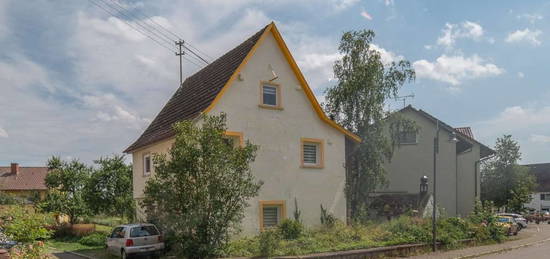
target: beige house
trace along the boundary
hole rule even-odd
[[[143,191],[146,181],[155,173],[150,154],[166,152],[174,141],[171,125],[177,121],[194,119],[201,114],[218,114],[222,112],[227,113],[228,135],[239,141],[248,140],[260,147],[252,169],[256,179],[264,182],[258,196],[250,200],[242,226],[245,233],[255,233],[267,226],[275,225],[295,210],[295,198],[302,213],[302,220],[307,225],[320,224],[320,205],[326,208],[338,218],[346,220],[346,204],[344,192],[345,180],[345,142],[360,141],[358,137],[342,128],[325,115],[275,25],[271,23],[241,44],[195,74],[187,78],[145,131],[125,152],[133,154],[133,196],[138,201],[143,198]],[[143,214],[138,208],[138,214],[143,218]]]
[[[404,132],[399,141],[399,147],[395,149],[391,162],[384,165],[388,173],[387,178],[389,182],[388,187],[377,191],[374,195],[387,194],[410,194],[419,193],[421,176],[428,176],[428,193],[433,193],[433,184],[434,138],[436,134],[437,123],[439,123],[439,151],[437,155],[437,203],[439,207],[444,209],[448,216],[465,216],[471,212],[476,198],[480,193],[480,184],[479,161],[495,153],[492,149],[477,141],[469,127],[459,128],[454,128],[432,116],[424,111],[416,109],[410,105],[399,111],[404,117],[413,120],[419,128],[419,132]]]

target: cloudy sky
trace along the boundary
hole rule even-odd
[[[324,0],[274,0],[254,1],[250,0],[118,1],[135,16],[123,16],[115,12],[110,14],[93,4],[102,0],[38,0],[32,1],[0,0],[0,148],[0,165],[15,161],[25,165],[43,165],[50,155],[58,155],[64,158],[79,158],[87,163],[101,156],[119,153],[138,137],[178,86],[178,60],[172,52],[132,29],[126,22],[135,22],[144,13],[155,22],[178,35],[208,56],[216,58],[270,22],[275,21],[314,91],[322,101],[324,89],[332,84],[332,62],[338,58],[337,45],[342,31],[370,28],[376,32],[376,46],[386,61],[405,59],[411,61],[417,71],[417,81],[402,88],[401,95],[416,94],[409,102],[454,126],[471,126],[477,139],[493,147],[496,138],[504,134],[510,134],[521,143],[524,163],[550,162],[550,84],[547,79],[550,56],[550,3],[543,1],[476,1]],[[184,75],[189,75],[198,70],[200,66],[184,61]],[[394,101],[389,108],[399,108]]]

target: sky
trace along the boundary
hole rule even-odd
[[[370,29],[376,33],[374,44],[385,62],[409,60],[416,71],[416,80],[402,87],[399,96],[415,94],[414,99],[407,99],[407,103],[424,110],[454,127],[471,126],[476,139],[492,147],[498,137],[508,133],[521,144],[522,163],[550,162],[550,83],[547,79],[550,56],[550,1],[509,1],[323,0],[255,0],[117,1],[135,16],[123,16],[115,12],[111,14],[93,4],[102,0],[39,0],[31,1],[1,0],[0,5],[0,130],[0,165],[18,162],[23,166],[42,166],[53,155],[89,163],[103,156],[119,154],[139,136],[179,86],[178,60],[173,52],[132,29],[136,21],[153,21],[182,38],[210,58],[217,58],[272,21],[276,24],[318,99],[322,102],[325,89],[335,84],[332,72],[332,63],[339,58],[338,44],[343,31]],[[201,67],[184,60],[184,77],[192,74]],[[388,109],[400,109],[400,102],[389,101]],[[150,20],[143,19],[138,14],[145,14]]]

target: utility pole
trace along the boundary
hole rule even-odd
[[[184,52],[182,49],[184,42],[184,41],[180,39],[174,43],[179,47],[179,51],[174,54],[177,56],[179,56],[179,66],[180,82],[180,86],[181,86],[183,82],[182,73],[182,58],[185,53]]]
[[[436,164],[437,159],[437,155],[439,151],[439,133],[440,131],[439,120],[436,120],[436,134],[434,138],[433,155],[433,194],[432,217],[432,251],[435,252],[437,247],[436,234],[436,222],[437,216],[436,212],[437,208],[436,189],[437,184],[436,180],[437,162]]]

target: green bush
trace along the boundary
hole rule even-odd
[[[300,221],[289,219],[285,219],[279,224],[278,228],[282,238],[289,240],[298,239],[296,238],[300,237],[304,229],[303,225]]]
[[[259,235],[259,251],[261,256],[269,257],[275,255],[275,252],[280,248],[281,238],[277,229],[270,228],[265,230]]]
[[[4,219],[3,227],[4,233],[16,241],[25,243],[48,238],[51,237],[52,233],[47,227],[54,224],[53,216],[50,214],[44,214],[35,212],[33,208],[18,206],[13,206],[0,212],[0,218]]]
[[[82,237],[79,241],[80,244],[88,246],[101,246],[105,245],[106,237],[107,236],[103,233],[99,232],[96,232],[89,235]]]
[[[3,192],[0,191],[0,205],[21,205],[22,203],[21,201],[14,197],[14,196],[7,193]]]
[[[320,220],[321,224],[327,227],[333,227],[337,221],[337,218],[325,209],[322,205],[320,205],[321,213]]]

